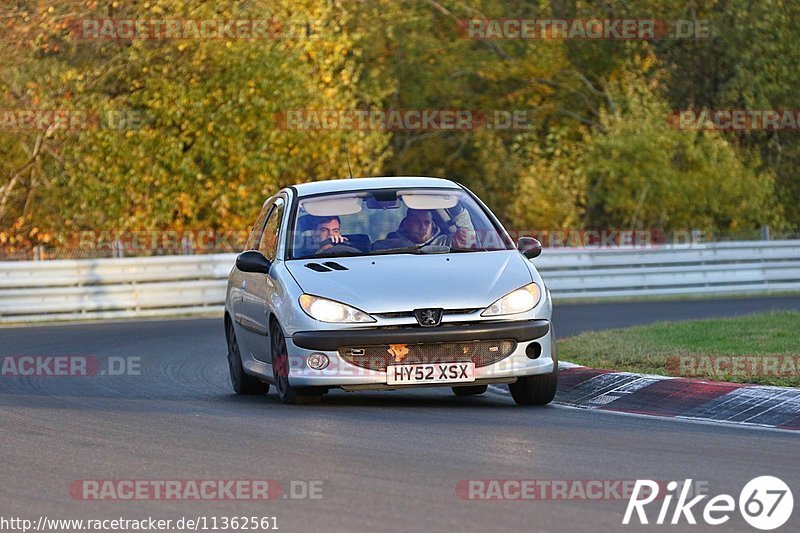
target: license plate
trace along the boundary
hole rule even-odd
[[[428,383],[447,383],[470,382],[475,381],[475,364],[470,362],[462,363],[444,363],[399,365],[391,365],[387,367],[387,384],[394,385]]]

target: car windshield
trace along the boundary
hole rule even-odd
[[[405,189],[401,188],[329,194],[300,199],[290,235],[290,258],[296,259],[405,253],[457,253],[504,250],[513,247],[470,195],[459,189]]]

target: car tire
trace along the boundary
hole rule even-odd
[[[554,365],[553,371],[547,374],[521,377],[515,382],[508,385],[512,397],[518,405],[545,405],[550,403],[554,398],[557,390],[558,374],[558,360],[556,338],[551,323],[551,355]]]
[[[286,345],[285,337],[281,328],[277,321],[272,321],[270,329],[272,363],[274,382],[278,395],[281,401],[286,404],[308,404],[319,403],[325,391],[316,388],[308,387],[301,388],[291,386],[288,381],[289,367],[289,360]]]
[[[453,393],[457,396],[463,397],[464,396],[470,396],[479,395],[484,393],[488,390],[488,385],[473,385],[475,386],[470,386],[452,387]]]
[[[240,348],[235,333],[233,326],[230,320],[226,320],[226,336],[228,347],[227,357],[232,387],[237,394],[244,395],[248,395],[265,394],[269,392],[269,385],[246,373],[242,364]]]

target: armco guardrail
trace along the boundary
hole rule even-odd
[[[546,250],[534,262],[555,298],[598,298],[673,295],[696,295],[730,293],[749,293],[800,290],[800,240],[787,241],[759,241],[715,243],[698,245],[644,249]]]
[[[227,277],[235,259],[235,254],[174,256],[139,258],[5,262],[0,263],[0,323],[92,318],[97,319],[202,314],[222,311]]]
[[[209,255],[114,259],[18,262],[0,263],[0,322],[24,322],[89,318],[95,319],[221,313],[227,276],[236,254]],[[575,299],[669,295],[690,295],[800,290],[800,241],[755,241],[658,248],[574,249],[546,249],[540,257],[533,260],[556,299],[568,298]]]

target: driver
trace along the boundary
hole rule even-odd
[[[314,240],[315,244],[318,248],[317,253],[327,250],[335,245],[346,242],[348,239],[341,234],[340,230],[341,222],[338,216],[321,217],[317,222],[314,232]]]

